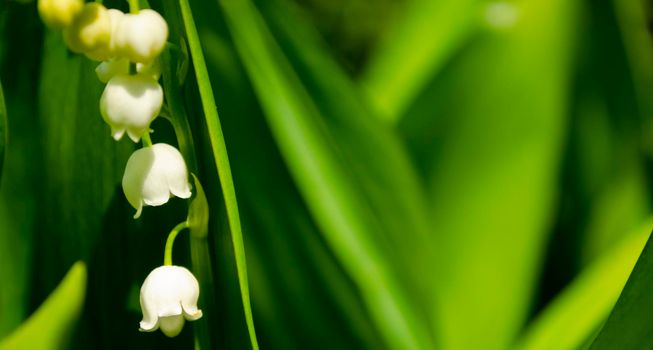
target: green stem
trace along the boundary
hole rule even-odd
[[[168,266],[172,265],[172,257],[174,241],[179,232],[184,229],[189,227],[188,221],[183,221],[185,222],[180,223],[176,226],[173,229],[169,234],[166,242],[164,256],[164,265]]]
[[[142,139],[143,147],[148,147],[152,146],[152,143],[150,135],[148,130],[142,135]]]
[[[140,8],[139,4],[139,0],[128,0],[130,12],[132,14],[136,14],[139,12]]]

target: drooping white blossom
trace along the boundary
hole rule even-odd
[[[187,168],[181,153],[174,147],[164,143],[159,143],[151,146],[142,148],[134,152],[130,157],[126,166],[122,182],[123,190],[128,201],[137,211],[134,218],[138,218],[141,214],[143,205],[156,206],[166,204],[172,195],[182,198],[189,198],[191,194]]]
[[[192,321],[202,318],[202,311],[198,309],[197,304],[199,296],[199,285],[197,280],[189,270],[180,266],[169,265],[156,268],[146,278],[141,288],[140,295],[140,301],[143,317],[140,323],[140,331],[150,332],[155,331],[159,328],[166,336],[171,337],[177,336],[183,328],[185,320]]]
[[[108,10],[101,4],[95,2],[85,4],[81,11],[74,18],[70,24],[64,30],[64,38],[67,45],[70,50],[77,53],[85,53],[97,50],[109,44],[111,36],[111,20]]]
[[[89,58],[96,61],[106,61],[112,59],[116,57],[115,40],[115,33],[120,22],[125,15],[122,11],[115,9],[107,9],[110,25],[110,31],[109,29],[110,36],[109,40],[105,42],[94,49],[90,51],[85,52],[85,55]]]
[[[117,140],[121,139],[125,132],[134,142],[138,142],[143,134],[149,131],[149,126],[153,119],[157,117],[163,104],[163,90],[156,80],[149,76],[142,74],[128,75],[124,74],[115,76],[108,81],[100,100],[100,109],[102,117],[111,128],[112,137]]]
[[[126,14],[119,23],[114,34],[114,41],[116,52],[119,56],[126,58],[133,62],[148,63],[152,61],[160,55],[164,48],[168,37],[168,27],[166,21],[160,14],[153,10],[149,9],[144,9],[136,14]]]
[[[37,5],[39,14],[45,24],[53,28],[64,28],[71,24],[76,15],[81,11],[84,5],[84,0],[39,0]]]

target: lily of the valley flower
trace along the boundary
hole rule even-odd
[[[153,119],[159,114],[163,101],[163,91],[160,85],[150,75],[137,74],[135,75],[117,75],[110,79],[105,88],[100,100],[100,110],[103,118],[111,128],[112,136],[117,140],[121,139],[125,132],[134,142],[138,142],[144,133],[149,131],[149,126]]]
[[[113,58],[116,56],[115,43],[115,34],[118,25],[125,15],[122,11],[115,9],[108,9],[107,12],[109,18],[110,26],[109,32],[110,36],[109,40],[103,43],[94,49],[90,51],[85,52],[85,55],[89,58],[96,61],[105,61]]]
[[[105,46],[110,42],[111,34],[111,19],[108,11],[102,4],[95,3],[87,3],[82,9],[80,13],[75,16],[70,26],[66,27],[64,31],[64,38],[70,50],[77,53],[84,53],[93,51]]]
[[[138,218],[141,214],[143,205],[156,206],[166,204],[172,195],[182,198],[189,198],[191,194],[186,165],[182,156],[178,150],[172,146],[163,143],[159,143],[151,146],[142,148],[134,152],[130,157],[127,163],[122,182],[123,190],[128,201],[137,211],[134,218]]]
[[[168,37],[168,27],[164,18],[154,10],[145,9],[136,14],[126,14],[117,26],[115,33],[115,40],[116,50],[119,56],[124,57],[133,62],[147,63],[150,62],[160,55],[164,48]]]
[[[37,5],[39,14],[43,21],[49,26],[53,28],[63,28],[71,24],[76,15],[81,11],[84,5],[84,0],[39,0]]]
[[[192,321],[202,318],[202,311],[197,308],[197,303],[199,296],[199,285],[197,280],[189,270],[180,266],[169,265],[156,268],[146,278],[141,288],[140,295],[140,301],[143,317],[140,323],[140,331],[152,332],[160,328],[166,336],[173,337],[179,334],[183,328],[185,320]]]

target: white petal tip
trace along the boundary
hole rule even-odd
[[[203,315],[202,311],[200,310],[191,310],[191,312],[186,312],[188,311],[184,310],[184,313],[186,320],[190,321],[194,321],[200,319]]]
[[[190,190],[187,190],[183,191],[180,192],[178,191],[173,192],[174,195],[180,198],[185,199],[189,198],[192,196],[192,192]]]
[[[142,204],[138,209],[137,207],[137,211],[133,217],[134,219],[138,219],[141,216],[143,207]]]
[[[114,140],[119,141],[123,136],[125,132],[125,130],[112,130],[112,136]]]
[[[157,330],[159,328],[158,327],[156,323],[153,324],[145,322],[146,321],[141,321],[139,324],[139,331],[142,332],[152,332]]]

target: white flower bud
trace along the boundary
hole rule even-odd
[[[141,288],[140,301],[143,317],[140,323],[140,331],[151,332],[160,328],[165,335],[169,337],[177,336],[183,328],[185,320],[192,321],[202,318],[202,311],[197,308],[197,303],[199,296],[199,283],[188,269],[178,266],[160,266],[152,271],[145,280]]]
[[[146,63],[150,62],[160,55],[164,48],[168,37],[168,27],[166,22],[162,16],[154,10],[145,9],[136,14],[126,14],[120,22],[115,33],[115,45],[117,53],[133,62],[137,62]]]
[[[115,33],[118,25],[124,16],[124,14],[122,11],[115,9],[108,9],[108,14],[110,22],[110,40],[98,46],[96,49],[84,53],[89,58],[96,61],[106,61],[115,57],[116,56],[115,49]]]
[[[84,53],[96,50],[108,44],[111,36],[111,22],[108,10],[102,5],[98,3],[87,3],[78,15],[74,17],[72,23],[64,31],[64,38],[70,50],[77,53]]]
[[[134,142],[138,142],[143,134],[149,131],[149,126],[152,121],[159,113],[163,103],[163,91],[161,87],[152,77],[140,74],[134,75],[117,75],[109,80],[100,99],[100,110],[103,118],[111,128],[112,136],[117,140],[121,139],[125,131]]]
[[[129,66],[130,62],[126,59],[116,59],[103,62],[98,65],[95,70],[97,77],[101,82],[106,83],[115,76],[120,75],[125,75],[129,74]],[[136,65],[137,72],[143,75],[149,76],[158,81],[160,77],[160,61],[157,59],[148,64],[138,63]]]
[[[81,11],[84,5],[84,0],[38,0],[38,11],[41,18],[45,24],[53,28],[63,28],[71,24],[76,15]]]
[[[122,181],[123,190],[128,201],[137,211],[134,218],[138,218],[141,214],[143,205],[158,206],[167,203],[171,195],[186,199],[190,197],[191,193],[186,165],[182,156],[178,150],[172,146],[163,143],[159,143],[152,146],[142,148],[134,152],[130,157],[127,163]]]

